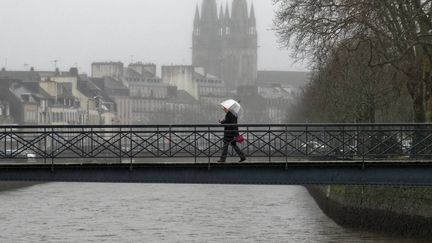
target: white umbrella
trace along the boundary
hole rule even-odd
[[[222,106],[230,111],[236,116],[238,116],[239,112],[240,112],[241,106],[238,102],[232,99],[230,99],[221,103]]]

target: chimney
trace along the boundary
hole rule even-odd
[[[34,71],[34,67],[31,67],[30,70],[32,73]]]

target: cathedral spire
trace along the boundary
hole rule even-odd
[[[254,5],[252,1],[249,17],[250,25],[252,26],[256,26],[256,21],[254,9]]]
[[[230,17],[230,13],[229,9],[228,2],[226,2],[225,13],[225,18],[229,19]]]
[[[224,19],[224,15],[223,8],[222,4],[220,5],[219,16],[219,21],[222,21]]]
[[[217,9],[216,0],[204,0],[202,4],[201,19],[203,22],[210,23],[216,23],[218,19],[217,13]]]
[[[197,2],[196,8],[194,20],[194,25],[197,26],[199,25],[200,20],[199,9],[198,4]]]
[[[232,19],[247,20],[248,18],[248,10],[246,0],[233,0],[232,5]]]

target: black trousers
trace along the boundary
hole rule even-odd
[[[221,159],[225,160],[228,154],[228,147],[231,143],[231,145],[236,152],[239,156],[240,158],[244,158],[245,156],[244,154],[237,145],[237,143],[234,138],[224,138],[223,141],[224,142],[222,156],[221,154]]]

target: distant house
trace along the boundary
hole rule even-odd
[[[104,94],[114,101],[117,118],[120,124],[132,124],[132,102],[130,96],[129,88],[124,85],[122,81],[115,78],[108,76],[100,78],[95,78],[93,77],[89,79],[93,82]]]
[[[200,105],[198,101],[194,97],[184,90],[179,90],[174,86],[169,87],[167,103],[168,108],[167,111],[169,115],[169,120],[165,124],[174,124],[197,123],[199,114],[199,109]]]
[[[5,100],[7,100],[10,106],[10,114],[16,124],[17,123],[23,125],[34,125],[38,124],[39,119],[38,114],[38,107],[39,105],[37,99],[32,92],[21,80],[5,78],[0,78],[0,97]]]

